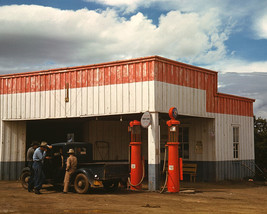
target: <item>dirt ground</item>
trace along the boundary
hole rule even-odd
[[[44,194],[38,195],[33,193],[29,193],[21,187],[19,181],[0,181],[0,213],[267,213],[267,186],[262,183],[251,182],[233,183],[226,182],[222,183],[182,183],[181,193],[167,193],[161,194],[154,192],[149,192],[146,190],[135,192],[123,189],[120,189],[114,193],[107,193],[102,189],[96,189],[87,194],[81,194],[73,193],[63,194],[47,185],[40,191]]]

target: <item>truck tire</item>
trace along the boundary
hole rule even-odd
[[[119,181],[109,180],[111,181],[103,181],[103,185],[105,190],[108,192],[113,192],[117,190],[118,189],[118,185]]]
[[[74,182],[74,187],[76,192],[80,194],[84,194],[88,192],[90,186],[87,176],[84,174],[81,173],[77,175]]]
[[[26,189],[28,188],[28,183],[30,176],[30,171],[23,171],[20,177],[21,183],[23,188]]]

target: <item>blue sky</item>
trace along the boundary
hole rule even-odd
[[[43,1],[39,0],[25,1],[0,0],[0,73],[4,74],[80,65],[153,55],[157,55],[214,70],[219,72],[219,91],[257,99],[254,105],[254,113],[267,119],[267,0],[170,0],[153,0],[149,1],[137,0],[55,0]]]

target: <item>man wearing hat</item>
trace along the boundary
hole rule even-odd
[[[48,149],[47,142],[43,141],[40,146],[40,147],[36,149],[33,155],[33,161],[34,179],[34,184],[35,194],[41,194],[40,191],[40,190],[45,179],[45,176],[43,170],[43,163],[46,155],[47,147]]]
[[[28,192],[32,192],[34,187],[34,171],[32,167],[33,163],[33,157],[34,151],[38,148],[39,144],[39,142],[35,141],[33,141],[30,148],[27,151],[27,162],[28,166],[30,169],[30,177],[28,181]]]
[[[75,171],[77,167],[77,159],[74,155],[74,151],[75,150],[71,149],[70,148],[68,152],[69,156],[67,159],[66,165],[66,169],[64,181],[64,188],[63,193],[67,193],[68,192],[69,182],[71,176]]]

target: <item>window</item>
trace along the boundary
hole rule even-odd
[[[234,159],[238,159],[239,155],[239,127],[233,127],[233,157]]]
[[[189,159],[189,128],[187,127],[179,127],[179,144],[180,142],[179,149],[179,156],[183,158],[184,159]]]

